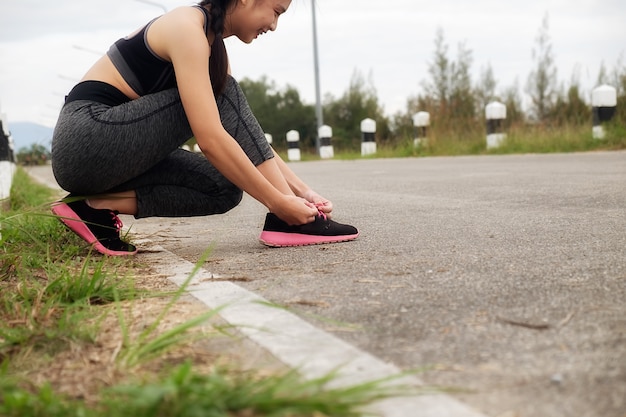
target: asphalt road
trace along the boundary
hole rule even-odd
[[[250,198],[226,215],[198,218],[136,220],[131,229],[140,237],[152,239],[170,251],[193,262],[212,244],[213,250],[205,268],[276,303],[287,306],[304,319],[375,356],[405,369],[426,368],[419,378],[428,383],[459,388],[450,394],[488,416],[525,417],[626,417],[626,152],[598,152],[577,154],[495,156],[302,162],[290,164],[296,173],[335,204],[335,220],[356,225],[362,234],[355,242],[310,247],[270,249],[257,242],[266,210]]]

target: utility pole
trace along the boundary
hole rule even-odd
[[[316,20],[316,0],[311,0],[312,6],[312,15],[313,37],[314,61],[315,86],[316,90],[316,117],[317,121],[316,144],[316,148],[318,155],[320,150],[320,144],[319,129],[324,123],[321,102],[320,84],[319,63]]]

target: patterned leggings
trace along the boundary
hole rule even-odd
[[[54,132],[52,144],[52,168],[58,184],[72,194],[85,196],[134,190],[137,196],[138,210],[135,218],[156,216],[169,217],[196,216],[223,213],[233,208],[241,201],[242,191],[225,178],[204,156],[179,149],[193,135],[184,111],[177,89],[170,89],[113,106],[90,100],[77,100],[66,103],[62,110]],[[221,122],[228,133],[234,137],[252,162],[257,165],[273,157],[273,153],[237,82],[230,76],[224,93],[217,98]]]

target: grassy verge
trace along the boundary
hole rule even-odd
[[[383,383],[371,383],[345,388],[329,388],[333,375],[306,382],[294,371],[243,368],[238,366],[236,358],[207,349],[207,340],[221,336],[215,323],[215,311],[208,312],[183,298],[184,289],[173,288],[165,278],[156,276],[139,258],[121,259],[104,257],[91,253],[82,241],[64,229],[58,220],[49,214],[49,203],[57,197],[48,189],[33,183],[24,171],[18,169],[11,192],[11,210],[0,213],[0,409],[0,416],[93,417],[142,416],[239,416],[243,417],[268,416],[358,416],[363,406],[375,400],[398,394],[402,390]]]
[[[409,138],[394,144],[378,143],[376,154],[363,157],[359,149],[335,149],[335,159],[344,160],[352,160],[368,158],[389,158],[499,154],[540,153],[556,153],[579,152],[599,150],[626,150],[626,128],[615,121],[604,126],[606,135],[604,139],[593,139],[591,127],[586,125],[572,126],[566,126],[555,128],[540,126],[513,126],[506,131],[506,138],[498,148],[486,149],[486,134],[482,131],[454,131],[442,128],[430,130],[427,137],[419,147],[414,146],[413,138]],[[313,150],[302,150],[302,160],[320,160]],[[280,155],[286,158],[286,153]]]

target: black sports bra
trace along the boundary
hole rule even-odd
[[[158,56],[150,47],[147,41],[147,30],[157,18],[155,18],[132,36],[120,39],[111,46],[107,54],[123,78],[134,91],[140,96],[172,88],[177,85],[172,63]],[[196,5],[192,6],[201,9],[205,15],[204,30],[208,37],[210,15],[203,7]]]

